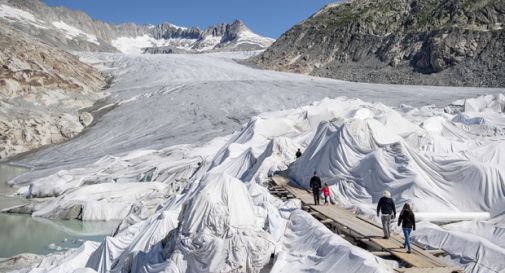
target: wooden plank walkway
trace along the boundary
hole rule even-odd
[[[313,205],[313,198],[312,194],[306,190],[290,185],[285,177],[277,175],[272,178],[277,192],[281,187],[288,193],[301,201],[305,207],[311,211],[314,217],[325,219],[320,219],[326,225],[334,226],[337,231],[353,238],[354,240],[370,246],[383,256],[385,251],[402,263],[407,267],[397,269],[398,272],[413,273],[463,273],[462,269],[454,267],[448,264],[428,251],[414,245],[410,254],[403,248],[403,237],[393,235],[388,239],[383,239],[383,232],[381,227],[376,223],[364,218],[357,216],[348,210],[334,205],[328,206],[319,205],[317,206]]]

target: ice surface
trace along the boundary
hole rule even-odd
[[[108,91],[115,106],[84,134],[66,143],[28,156],[19,162],[47,169],[32,172],[13,181],[33,196],[57,196],[34,206],[34,213],[46,217],[58,217],[65,208],[80,205],[86,208],[86,220],[109,219],[114,214],[124,218],[113,237],[109,237],[98,246],[92,245],[57,256],[48,256],[34,272],[65,272],[86,266],[98,272],[119,272],[129,270],[136,272],[258,272],[269,267],[275,272],[302,272],[316,268],[321,272],[331,272],[336,266],[344,272],[390,272],[394,265],[374,257],[343,240],[297,209],[301,205],[295,201],[284,202],[271,196],[262,185],[275,171],[289,169],[289,177],[305,188],[314,169],[331,185],[332,198],[339,204],[371,217],[375,214],[374,206],[384,189],[390,189],[399,209],[404,202],[411,202],[416,212],[437,213],[461,217],[489,215],[493,219],[466,226],[438,226],[423,222],[414,233],[417,242],[448,251],[454,259],[450,261],[464,266],[468,272],[487,272],[488,268],[498,271],[504,243],[500,234],[505,203],[504,136],[502,130],[505,118],[497,103],[485,97],[476,97],[473,111],[445,113],[443,107],[461,96],[484,92],[497,93],[500,89],[466,89],[358,84],[254,69],[242,66],[222,55],[127,56],[115,54],[86,54],[84,58],[115,74],[116,82]],[[458,114],[484,118],[485,123],[461,123],[453,120]],[[303,156],[295,160],[296,148],[302,148]],[[482,132],[482,124],[490,129]],[[436,102],[439,106],[424,106]],[[466,243],[472,246],[461,250]],[[105,208],[112,213],[101,213]]]
[[[131,56],[120,54],[102,54],[90,53],[82,55],[82,59],[101,68],[115,76],[115,82],[109,92],[109,101],[114,108],[99,119],[98,123],[80,136],[68,142],[38,152],[17,162],[41,170],[29,173],[19,178],[17,182],[25,182],[43,176],[53,174],[62,169],[67,169],[94,162],[107,155],[116,155],[136,149],[159,149],[176,144],[201,142],[239,130],[249,118],[262,112],[284,110],[308,104],[326,97],[348,96],[361,98],[367,101],[378,101],[393,106],[398,106],[403,103],[415,106],[436,103],[444,105],[458,98],[470,97],[482,93],[499,93],[502,89],[457,88],[437,87],[381,85],[354,83],[310,77],[301,75],[253,69],[236,63],[231,58],[248,57],[242,53],[222,53],[191,55],[151,55]],[[393,125],[389,128],[404,128]]]

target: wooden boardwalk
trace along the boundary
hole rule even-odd
[[[347,237],[347,239],[352,238],[353,242],[369,250],[376,255],[382,257],[388,256],[399,261],[401,266],[396,272],[415,273],[463,273],[462,269],[454,267],[434,255],[444,253],[441,251],[429,251],[413,245],[410,255],[403,247],[403,237],[392,235],[390,239],[383,239],[383,232],[381,227],[376,223],[364,218],[360,217],[345,209],[334,205],[329,206],[313,205],[313,197],[311,193],[303,189],[289,185],[287,178],[277,175],[272,178],[274,185],[271,189],[272,193],[276,194],[285,198],[297,198],[301,201],[305,209],[317,219],[334,231]]]

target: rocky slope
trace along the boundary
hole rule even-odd
[[[95,91],[105,86],[105,77],[90,66],[79,61],[77,57],[39,42],[28,36],[20,33],[0,22],[0,159],[46,145],[60,142],[76,135],[86,126],[90,124],[93,118],[91,114],[79,110],[90,106],[102,96]]]
[[[106,85],[106,78],[93,68],[81,62],[67,51],[95,51],[137,53],[186,53],[228,50],[253,50],[262,49],[271,44],[271,40],[252,33],[241,21],[237,20],[230,24],[220,24],[204,29],[179,27],[168,23],[157,25],[140,25],[131,24],[113,25],[92,19],[84,13],[63,8],[52,8],[37,0],[0,0],[0,160],[24,152],[32,150],[45,145],[58,143],[75,136],[93,121],[93,116],[84,110],[92,105],[104,95],[96,92]]]
[[[479,1],[461,0],[356,0],[351,2],[328,5],[306,20],[296,25],[286,32],[267,50],[261,55],[250,60],[261,67],[354,81],[385,83],[501,87],[505,86],[505,33],[503,26],[505,19],[505,0],[483,0]]]
[[[48,44],[67,50],[86,51],[101,51],[110,52],[119,51],[129,53],[140,53],[144,52],[161,53],[196,52],[216,51],[253,50],[264,49],[272,43],[272,39],[259,36],[250,31],[241,21],[237,20],[229,24],[219,24],[211,26],[204,30],[194,27],[190,28],[182,27],[167,23],[156,25],[138,25],[131,23],[116,25],[94,20],[84,13],[79,11],[75,11],[60,7],[55,8],[49,7],[38,0],[0,0],[0,19],[22,32],[32,35]]]

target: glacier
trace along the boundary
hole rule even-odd
[[[238,64],[235,59],[245,58],[245,54],[235,53],[156,56],[95,53],[79,53],[81,59],[115,75],[115,82],[108,91],[108,111],[84,133],[68,142],[35,152],[20,159],[14,163],[32,167],[31,171],[9,182],[18,188],[18,194],[38,200],[24,209],[35,216],[50,218],[74,217],[86,221],[117,219],[122,220],[115,232],[100,243],[86,242],[79,248],[45,256],[42,261],[23,272],[329,272],[339,269],[345,272],[391,272],[399,264],[376,257],[344,240],[301,210],[298,200],[283,201],[269,194],[264,185],[275,171],[286,170],[294,183],[307,188],[308,178],[315,169],[331,187],[332,197],[338,204],[376,222],[374,206],[384,189],[390,190],[399,207],[409,201],[417,213],[489,213],[490,219],[434,224],[424,220],[413,234],[415,242],[431,248],[441,248],[450,253],[449,262],[463,266],[466,272],[500,272],[505,243],[502,231],[505,206],[504,172],[505,148],[505,89],[492,89],[378,85],[347,82],[255,69]],[[303,156],[295,160],[296,148],[302,148]],[[77,207],[81,214],[68,213]]]

